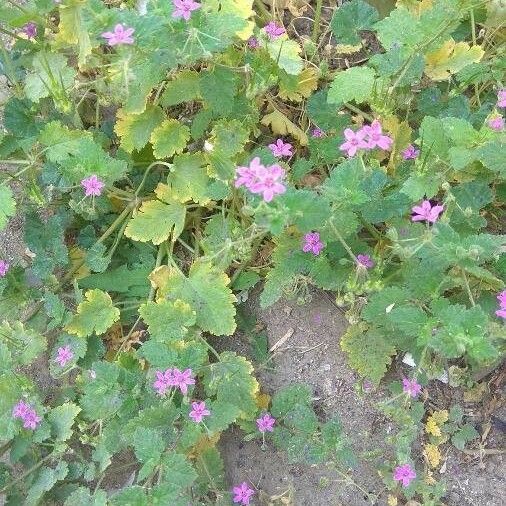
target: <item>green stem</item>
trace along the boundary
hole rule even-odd
[[[157,165],[163,165],[171,169],[172,165],[166,162],[160,161],[155,161],[150,164],[147,168],[145,172],[142,180],[140,184],[135,193],[135,196],[137,196],[143,187],[146,181],[148,175],[152,168],[156,166]]]
[[[10,488],[17,483],[25,479],[27,476],[40,467],[47,461],[51,458],[53,458],[53,452],[42,459],[36,464],[25,472],[9,483],[4,487],[0,490],[0,494],[4,493]]]
[[[6,75],[15,88],[17,96],[22,94],[22,88],[17,79],[15,70],[15,66],[10,55],[5,46],[4,40],[0,36],[0,50],[4,60],[5,64],[5,71]]]
[[[464,270],[462,270],[462,273],[465,286],[469,299],[473,307],[475,307],[476,304],[475,303],[474,298],[471,291],[468,279]]]
[[[315,11],[313,26],[313,29],[311,39],[314,43],[316,43],[318,39],[320,28],[321,15],[323,3],[323,0],[317,0]]]
[[[263,3],[262,0],[254,0],[254,4],[258,11],[257,14],[258,17],[262,18],[263,21],[267,21],[271,18],[271,14],[267,9]]]
[[[354,262],[357,265],[361,265],[357,258],[354,254],[353,252],[340,233],[335,226],[332,220],[330,220],[329,223],[332,229],[340,243],[342,244],[348,254]]]
[[[346,102],[343,105],[348,109],[353,112],[360,115],[365,119],[366,119],[371,122],[374,121],[374,117],[364,112],[360,109],[353,105]]]

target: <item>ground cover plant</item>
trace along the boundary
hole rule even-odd
[[[0,158],[8,169],[0,173],[0,228],[17,213],[25,217],[26,256],[10,262],[0,258],[0,445],[0,492],[9,504],[119,505],[258,504],[253,483],[226,484],[217,444],[221,433],[234,423],[244,429],[247,438],[270,439],[294,457],[313,463],[329,461],[345,470],[354,466],[348,438],[337,419],[320,420],[311,405],[311,389],[294,384],[266,400],[249,360],[231,351],[216,351],[213,342],[236,331],[236,304],[259,284],[264,308],[285,296],[307,301],[312,286],[334,293],[336,303],[346,309],[350,325],[340,344],[367,387],[379,384],[396,356],[412,355],[413,374],[391,384],[392,397],[378,408],[395,421],[394,460],[384,460],[381,471],[393,505],[404,497],[438,505],[445,491],[434,475],[441,457],[438,446],[450,439],[459,449],[478,435],[457,406],[450,411],[434,411],[424,403],[423,386],[446,372],[453,383],[469,381],[473,372],[499,364],[504,348],[506,305],[503,221],[506,156],[504,136],[504,7],[500,1],[458,0],[399,0],[386,18],[363,0],[353,0],[333,9],[328,29],[321,29],[323,1],[312,2],[313,29],[300,38],[284,22],[282,8],[250,0],[150,0],[144,1],[60,0],[7,1],[1,5],[1,69],[8,85],[0,144]],[[50,395],[37,387],[29,374],[29,364],[42,362],[59,386]],[[118,491],[106,486],[109,474],[122,466],[133,475],[130,483]],[[421,432],[425,437],[424,449],[412,450]],[[374,52],[364,47],[366,40],[374,41]]]

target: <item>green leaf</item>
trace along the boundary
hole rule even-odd
[[[178,488],[178,489],[190,486],[194,482],[197,477],[197,474],[193,467],[184,454],[172,452],[163,456],[162,461],[163,473],[170,482],[172,486]]]
[[[16,205],[11,188],[6,185],[0,185],[0,230],[4,229],[7,223],[9,218],[15,215]]]
[[[166,446],[163,438],[159,432],[151,428],[144,427],[140,427],[134,432],[132,443],[136,457],[141,463],[145,463],[150,460],[158,461]]]
[[[233,352],[226,351],[220,354],[220,361],[209,365],[204,371],[203,381],[206,393],[210,396],[216,396],[217,401],[234,405],[242,412],[241,417],[250,416],[256,412],[256,397],[259,387],[258,383],[253,375],[253,366],[249,361]]]
[[[148,506],[149,502],[145,492],[144,487],[138,486],[130,486],[114,494],[111,498],[111,506]]]
[[[175,78],[167,83],[166,87],[161,97],[160,103],[165,107],[169,107],[194,100],[200,97],[200,82],[199,75],[197,72],[189,70],[183,70],[175,76]]]
[[[28,490],[28,493],[23,504],[27,506],[36,506],[39,502],[46,492],[50,491],[57,482],[63,480],[66,476],[68,472],[68,466],[66,462],[62,461],[57,464],[55,468],[43,467],[38,472],[36,477]]]
[[[240,414],[240,410],[238,406],[229,402],[217,401],[208,406],[211,413],[211,415],[205,419],[206,426],[212,434],[225,431],[230,425],[236,421]]]
[[[182,204],[174,201],[170,202],[165,198],[166,202],[162,202],[158,200],[153,200],[144,202],[139,210],[134,213],[125,230],[125,236],[137,241],[144,242],[150,241],[157,246],[172,237],[173,242],[180,235],[184,228],[186,209]]]
[[[375,77],[374,70],[368,67],[363,66],[361,67],[353,67],[344,71],[337,73],[330,87],[328,94],[328,102],[332,104],[336,104],[340,105],[344,103],[352,100],[358,103],[362,102],[369,98],[372,94]]]
[[[304,66],[302,58],[300,57],[301,49],[298,43],[294,40],[281,38],[279,38],[267,42],[267,49],[270,56],[278,65],[281,68],[290,75],[297,75],[302,71]]]
[[[233,106],[235,96],[237,92],[238,83],[237,74],[228,68],[216,66],[212,71],[201,73],[200,81],[201,83],[201,93],[204,100],[212,110],[221,115],[225,115],[231,111]]]
[[[66,441],[73,435],[72,426],[76,417],[81,410],[81,408],[75,404],[70,402],[67,402],[52,409],[48,415],[48,420],[51,426],[52,437],[57,441]]]
[[[32,329],[25,328],[22,322],[16,321],[11,324],[4,320],[0,328],[0,346],[4,346],[4,360],[8,360],[9,363],[4,364],[0,364],[0,369],[4,369],[6,365],[9,367],[16,367],[20,365],[28,365],[40,356],[46,350],[47,342],[45,337]]]
[[[378,13],[374,7],[362,0],[352,0],[351,2],[345,3],[335,10],[330,24],[332,32],[336,39],[338,44],[351,45],[357,46],[361,41],[359,32],[363,30],[369,30],[372,26],[379,18]]]
[[[156,106],[148,106],[141,114],[131,114],[121,109],[117,113],[117,119],[114,130],[121,139],[121,145],[126,151],[130,153],[135,150],[141,150],[148,142],[153,131],[163,121],[163,112],[161,108]]]
[[[104,334],[120,317],[120,311],[114,307],[110,296],[106,293],[98,289],[88,290],[85,294],[85,300],[78,305],[77,312],[66,328],[69,333],[74,334],[80,337],[86,337],[95,333],[98,335]]]
[[[64,506],[107,506],[107,493],[103,490],[98,490],[92,494],[88,488],[83,487],[79,487],[67,497],[64,503]]]
[[[271,412],[274,417],[284,417],[289,412],[293,410],[298,404],[310,405],[312,397],[312,392],[309,386],[305,384],[295,384],[283,388],[274,395],[272,401]]]
[[[49,53],[39,52],[34,57],[32,63],[33,71],[27,74],[25,82],[25,92],[27,97],[32,101],[37,103],[41,99],[51,95],[59,97],[61,95],[65,96],[70,89],[74,84],[76,73],[74,69],[68,64],[67,60],[62,54],[56,53]]]
[[[154,129],[151,135],[150,141],[153,145],[153,152],[156,158],[161,159],[170,157],[177,153],[181,153],[186,147],[187,143],[190,138],[190,129],[175,119],[167,119],[161,123],[158,127]]]
[[[95,288],[112,292],[134,294],[138,294],[146,295],[149,291],[150,287],[148,277],[152,270],[151,266],[140,264],[142,265],[130,268],[126,265],[122,265],[115,269],[108,270],[103,273],[93,274],[78,280],[79,286],[86,289]]]
[[[189,327],[195,324],[196,320],[196,315],[190,305],[180,300],[170,301],[162,299],[156,302],[148,302],[140,306],[139,313],[144,321],[148,326],[148,331],[152,339],[164,342],[168,340],[181,339],[186,335]]]
[[[188,277],[183,276],[178,270],[167,268],[162,275],[167,275],[163,282],[163,286],[160,287],[161,294],[175,300],[180,299],[189,304],[196,312],[196,324],[203,330],[216,335],[232,335],[236,329],[234,303],[236,299],[228,285],[230,281],[226,274],[213,267],[210,263],[196,262],[191,266]]]
[[[470,424],[466,424],[460,428],[452,435],[451,440],[454,446],[458,449],[462,451],[465,447],[466,443],[467,443],[479,437],[478,431]]]
[[[386,372],[396,352],[396,348],[389,338],[385,336],[377,329],[366,330],[362,325],[355,325],[350,327],[341,339],[341,348],[347,353],[350,364],[359,374],[370,379],[373,383],[377,385]]]
[[[499,140],[488,142],[477,150],[478,159],[482,162],[484,166],[496,173],[502,178],[506,178],[506,143],[505,143]]]
[[[175,156],[173,160],[171,170],[167,178],[167,183],[170,188],[172,197],[176,200],[183,203],[189,200],[198,203],[202,203],[208,201],[207,191],[210,180],[207,174],[204,157],[199,153],[186,153],[179,156]]]

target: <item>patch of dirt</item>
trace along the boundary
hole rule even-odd
[[[268,497],[284,495],[292,506],[360,506],[370,504],[386,505],[387,492],[376,469],[377,462],[392,457],[384,441],[394,428],[375,408],[376,403],[385,398],[385,393],[379,390],[360,396],[356,387],[359,378],[348,366],[346,357],[339,347],[339,341],[347,326],[347,322],[328,295],[321,292],[313,293],[312,300],[303,305],[283,300],[267,310],[259,309],[257,296],[251,297],[247,304],[251,313],[265,326],[270,348],[288,334],[292,334],[274,353],[271,369],[257,369],[257,376],[263,391],[272,395],[280,389],[294,383],[304,383],[312,386],[317,413],[323,421],[337,414],[341,420],[359,461],[358,467],[348,474],[361,489],[329,467],[290,463],[284,452],[277,451],[269,442],[264,452],[259,441],[243,441],[243,432],[236,428],[224,434],[221,440],[221,447],[230,486],[247,480],[257,488],[260,505],[269,505]],[[446,470],[435,478],[447,481],[447,496],[443,504],[450,506],[503,506],[506,495],[506,483],[503,477],[503,454],[483,454],[480,464],[480,453],[465,454],[446,444],[445,448]],[[462,401],[462,392],[433,381],[429,386],[430,398],[436,400],[439,410]],[[218,349],[230,349],[247,356],[251,354],[248,336],[239,334],[232,339],[217,343]],[[504,446],[504,428],[495,423],[488,436],[487,448],[500,448]],[[467,419],[483,434],[481,405],[475,405],[474,410],[464,403]],[[500,420],[505,420],[500,408],[494,415]],[[390,374],[396,378],[401,377],[401,372],[394,369]],[[467,447],[477,448],[476,444]]]

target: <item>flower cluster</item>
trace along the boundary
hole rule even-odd
[[[394,480],[401,482],[403,487],[407,487],[412,480],[416,478],[416,473],[414,469],[409,464],[405,464],[396,467],[394,471]]]
[[[6,276],[6,275],[9,270],[10,266],[8,262],[3,260],[0,260],[0,277],[2,277]]]
[[[497,316],[501,318],[506,319],[506,290],[503,290],[502,292],[497,295],[497,299],[499,302],[499,309],[495,311],[496,316]]]
[[[30,405],[26,403],[21,399],[14,407],[12,413],[12,418],[18,418],[22,419],[24,428],[30,429],[34,430],[41,421],[41,417],[39,417],[34,409]]]
[[[503,130],[505,125],[505,121],[503,117],[501,116],[495,116],[491,118],[490,118],[487,123],[490,128],[496,131],[501,131]]]
[[[186,22],[190,19],[192,12],[201,8],[201,4],[192,0],[173,0],[174,10],[171,16],[176,19],[183,18]]]
[[[283,180],[285,173],[284,169],[280,165],[276,164],[267,167],[260,163],[260,157],[255,157],[247,167],[237,167],[236,171],[235,188],[245,186],[251,193],[258,194],[262,194],[264,201],[269,202],[278,194],[283,194],[286,190]]]
[[[37,35],[37,25],[33,22],[29,22],[24,25],[22,29],[22,33],[25,34],[28,39],[34,39]]]
[[[69,345],[65,345],[67,346],[60,347],[58,348],[57,353],[57,357],[55,358],[55,362],[57,362],[60,367],[64,367],[69,361],[73,359],[74,355],[73,351]]]
[[[317,127],[316,127],[312,130],[311,135],[314,138],[321,138],[325,136],[325,132],[321,129]]]
[[[444,206],[436,204],[433,205],[429,200],[424,200],[421,204],[411,208],[413,213],[411,219],[413,222],[418,221],[426,221],[430,223],[435,223],[439,217],[439,216],[444,210]]]
[[[166,390],[172,387],[179,388],[182,394],[186,395],[188,391],[188,386],[195,384],[195,380],[192,375],[192,370],[189,368],[181,372],[178,368],[169,368],[163,372],[161,371],[156,371],[156,380],[153,385],[159,395],[165,394]]]
[[[374,120],[370,125],[365,125],[362,128],[355,132],[349,128],[345,129],[344,132],[345,142],[341,145],[339,149],[347,154],[348,157],[353,157],[360,149],[369,150],[373,149],[377,147],[384,150],[390,150],[394,140],[389,136],[383,134],[381,125],[378,120]]]

